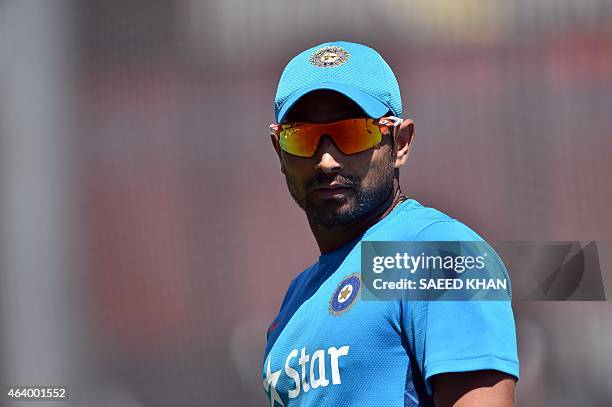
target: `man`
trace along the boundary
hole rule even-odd
[[[321,253],[317,262],[302,272],[291,282],[278,315],[269,327],[262,374],[264,388],[272,406],[406,406],[410,405],[463,406],[514,406],[514,389],[518,374],[515,328],[509,301],[365,301],[360,298],[360,241],[473,241],[482,239],[466,226],[434,209],[425,207],[401,194],[398,170],[407,160],[414,137],[414,122],[400,119],[402,108],[399,87],[391,69],[377,52],[363,45],[346,42],[330,42],[304,51],[291,60],[281,76],[275,100],[276,124],[272,125],[272,141],[291,195],[305,212]]]

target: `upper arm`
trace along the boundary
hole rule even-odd
[[[435,379],[438,391],[442,390],[437,397],[444,395],[458,399],[467,395],[471,397],[494,394],[500,389],[514,388],[514,384],[519,375],[519,366],[517,353],[515,323],[510,301],[439,301],[434,300],[415,303],[403,303],[408,316],[406,330],[409,336],[409,342],[414,344],[412,350],[419,366],[428,392],[435,395],[433,388]],[[451,221],[432,225],[420,236],[422,241],[467,241],[482,240],[477,234],[459,222]],[[481,386],[497,378],[500,386]],[[453,405],[448,403],[441,405]]]
[[[515,405],[515,378],[507,374],[494,370],[482,370],[480,371],[438,374],[432,377],[432,382],[434,402],[437,407],[456,406],[454,407],[473,406],[491,406],[510,407]]]
[[[296,281],[299,277],[299,276],[292,280],[286,292],[279,310],[279,312],[275,318],[269,326],[266,332],[266,340],[269,340],[270,334],[276,327],[279,318],[289,299],[293,293],[294,289],[295,289]]]

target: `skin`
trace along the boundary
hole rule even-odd
[[[406,163],[415,134],[413,120],[406,119],[393,132],[384,135],[380,144],[365,151],[348,155],[342,153],[329,137],[323,136],[314,155],[308,158],[291,155],[282,150],[275,138],[271,138],[290,192],[298,205],[304,210],[321,253],[327,253],[340,248],[356,238],[387,215],[399,201],[402,195],[399,184],[399,168]],[[432,378],[433,395],[436,406],[515,406],[515,381],[512,376],[493,370],[439,374]],[[309,93],[300,99],[287,114],[285,122],[320,123],[330,123],[346,119],[366,116],[359,106],[341,94],[333,91],[322,90]]]
[[[485,406],[508,407],[515,406],[515,381],[514,377],[498,371],[492,370],[481,370],[483,371],[448,373],[436,375],[432,377],[432,385],[434,401],[436,406],[475,407]]]
[[[407,160],[414,134],[414,124],[408,118],[391,134],[385,134],[378,145],[365,151],[348,155],[342,153],[329,137],[323,136],[313,157],[308,158],[295,156],[282,150],[273,136],[272,142],[281,164],[281,171],[285,176],[290,193],[301,208],[305,210],[312,232],[322,253],[327,253],[342,247],[387,215],[400,199],[401,193],[399,186],[399,169]],[[293,106],[286,118],[285,122],[329,123],[350,118],[366,117],[360,107],[339,93],[331,91],[316,91],[306,95]]]

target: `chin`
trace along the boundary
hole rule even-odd
[[[327,200],[325,203],[316,205],[310,204],[306,211],[308,218],[315,223],[322,225],[335,225],[347,223],[359,218],[358,207],[355,202],[349,202],[345,199],[340,199],[336,200]]]

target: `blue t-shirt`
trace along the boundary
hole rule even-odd
[[[291,282],[278,315],[269,327],[262,374],[264,390],[272,406],[398,406],[433,405],[430,378],[436,374],[491,369],[507,373],[518,378],[519,372],[514,319],[510,301],[363,301],[358,294],[361,256],[359,241],[481,241],[481,237],[465,225],[431,208],[425,207],[413,200],[407,200],[362,235],[340,249],[320,256],[319,261],[302,272]]]

